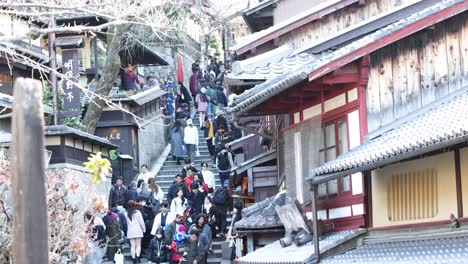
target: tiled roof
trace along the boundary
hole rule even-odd
[[[259,1],[251,6],[241,11],[242,13],[246,15],[251,15],[249,14],[257,12],[271,5],[276,3],[281,0],[265,0],[263,1]]]
[[[317,18],[322,17],[338,9],[356,2],[360,0],[329,0],[309,9],[275,25],[266,29],[247,36],[236,41],[238,42],[230,48],[231,52],[239,52],[243,48],[253,43],[262,39],[266,39],[262,42],[264,43],[272,39],[272,37],[266,38],[274,33],[280,32],[289,26],[294,25],[293,29],[305,24],[313,20],[306,21],[307,18],[313,15],[320,13],[320,14]],[[336,5],[339,7],[331,8]],[[301,21],[305,21],[302,24]],[[288,32],[284,32],[284,34]],[[240,52],[241,54],[244,52]]]
[[[149,89],[139,93],[137,93],[131,96],[127,96],[125,93],[121,93],[113,94],[111,97],[112,101],[125,102],[126,102],[137,105],[143,105],[153,100],[166,94],[165,90],[163,90],[159,87],[156,87]]]
[[[9,108],[7,109],[12,109],[12,108],[14,97],[7,94],[0,93],[0,107]],[[52,108],[46,105],[43,105],[44,114],[45,113],[52,115],[53,115],[54,112]]]
[[[239,259],[239,264],[257,264],[261,263],[270,264],[292,264],[315,263],[314,252],[315,251],[313,241],[299,247],[294,244],[288,247],[282,248],[278,240],[276,241]],[[319,242],[320,253],[322,253],[362,234],[367,231],[364,229],[358,229],[354,230],[349,230],[329,233],[323,236]]]
[[[468,86],[449,97],[444,100],[429,106],[415,113],[415,117],[407,121],[399,127],[384,133],[380,136],[365,143],[357,147],[329,162],[315,169],[315,176],[311,178],[314,182],[323,181],[330,177],[334,178],[360,171],[369,170],[401,160],[439,149],[445,147],[468,141],[468,114],[466,113],[468,109]]]
[[[308,74],[313,72],[320,68],[340,59],[353,52],[365,47],[370,44],[375,42],[380,39],[406,27],[420,20],[443,10],[463,1],[464,0],[446,0],[422,10],[410,16],[400,20],[359,39],[331,53],[326,54],[318,58],[313,57],[298,64],[294,69],[290,70],[285,73],[261,83],[239,95],[234,100],[234,104],[226,109],[227,113],[244,112],[262,103],[271,97],[306,79]]]
[[[281,206],[285,205],[286,201],[286,192],[284,191],[277,194],[276,196],[268,198],[242,210],[242,219],[235,223],[235,229],[263,229],[268,228],[283,227],[283,224],[279,218],[276,212],[275,207],[276,205]]]
[[[449,264],[468,263],[468,234],[462,233],[458,236],[456,234],[449,237],[435,238],[432,236],[425,239],[421,238],[418,239],[395,242],[387,242],[367,244],[360,246],[356,249],[349,251],[344,254],[335,256],[321,260],[320,263],[333,264],[358,263],[362,264],[379,263],[403,263],[434,264],[440,264],[444,263]]]
[[[113,149],[118,147],[117,145],[113,144],[108,140],[104,138],[93,135],[64,125],[55,125],[53,126],[46,126],[45,129],[45,135],[47,136],[60,135],[74,135],[80,137],[78,138],[83,138],[100,144],[106,146],[107,146]]]
[[[293,54],[294,52],[289,46],[285,45],[260,55],[241,61],[233,62],[233,72],[229,74],[225,78],[245,80],[267,80],[284,74],[294,69],[299,65],[312,62],[315,58],[320,58],[323,54],[311,54],[307,53]]]

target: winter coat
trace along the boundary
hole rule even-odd
[[[171,245],[173,240],[173,237],[177,231],[179,227],[179,225],[174,221],[170,222],[172,223],[167,223],[165,229],[165,239],[164,241],[166,245]]]
[[[178,197],[175,197],[171,202],[170,209],[172,219],[173,218],[175,218],[177,214],[182,215],[186,209],[188,200],[184,198],[185,199],[182,199]]]
[[[172,186],[170,186],[170,187],[167,194],[167,201],[170,205],[171,203],[173,198],[177,196],[176,195],[175,193],[179,188],[182,189],[184,193],[184,197],[187,197],[188,193],[188,191],[186,187],[184,182],[183,181],[179,184],[176,183],[176,181],[174,181]]]
[[[128,202],[127,197],[127,193],[128,191],[126,187],[122,185],[119,189],[116,183],[111,189],[110,191],[109,198],[109,208],[113,208],[119,206],[120,206],[126,207]]]
[[[208,108],[208,100],[205,100],[205,102],[202,101],[201,95],[202,94],[198,93],[195,100],[198,105],[198,111],[201,112],[206,112]]]
[[[233,156],[232,155],[228,150],[224,149],[218,153],[216,157],[216,167],[217,167],[219,172],[230,172],[231,170],[234,166]],[[227,152],[227,156],[229,163],[229,169],[227,169],[223,170],[219,168],[219,158],[220,156],[224,156]]]
[[[202,244],[199,240],[189,242],[189,249],[188,254],[184,257],[187,259],[187,263],[189,264],[193,264],[196,259],[196,264],[204,264],[206,263],[205,258],[205,254],[206,252]]]
[[[208,88],[206,92],[207,96],[209,96],[210,100],[211,103],[216,104],[217,104],[218,100],[216,91],[214,89],[210,88]]]
[[[201,173],[203,177],[204,181],[208,187],[209,188],[215,188],[215,178],[213,173],[209,170],[201,170]]]
[[[186,87],[185,86],[181,86],[180,93],[180,98],[179,102],[181,103],[185,103],[189,104],[193,102],[193,99],[190,93]]]
[[[163,229],[171,223],[174,219],[173,220],[172,215],[168,210],[166,213],[166,218],[165,223],[162,223],[163,215],[162,215],[163,213],[161,212],[156,215],[154,219],[153,224],[151,231],[151,235],[155,235],[158,228],[162,227]]]
[[[226,132],[227,130],[228,132],[229,128],[226,118],[223,116],[218,116],[214,121],[214,127],[215,131],[219,131],[217,130],[221,127],[223,127]]]
[[[184,143],[187,144],[192,144],[198,146],[199,140],[198,130],[197,127],[192,125],[192,126],[189,125],[184,128]]]
[[[135,210],[132,216],[132,219],[129,218],[127,213],[125,213],[125,215],[127,222],[127,237],[128,239],[137,238],[143,238],[145,231],[146,233],[146,228],[144,220],[142,215],[140,211],[139,210]]]
[[[196,216],[202,213],[202,208],[207,192],[203,193],[198,191],[197,193],[193,192],[190,193],[188,197],[188,201],[189,199],[192,203],[192,210],[191,214]]]
[[[227,98],[223,91],[221,90],[216,90],[217,102],[218,104],[222,104],[223,106],[227,106]]]
[[[185,166],[181,169],[181,173],[184,180],[187,176],[187,168]],[[191,166],[190,167],[190,171],[191,169],[193,173],[198,173],[198,171],[195,167]]]
[[[138,193],[136,189],[129,189],[127,193],[127,201],[131,201],[130,200],[134,201],[138,201]]]
[[[181,157],[185,156],[184,145],[183,138],[184,140],[184,129],[180,127],[177,132],[175,127],[173,127],[170,132],[170,136],[171,150],[172,155],[177,157]]]
[[[113,260],[116,253],[121,247],[119,240],[121,239],[120,223],[117,217],[113,222],[108,215],[104,217],[104,221],[106,224],[106,232],[108,239],[109,237],[108,244],[106,251],[106,255],[108,259]]]
[[[205,223],[201,229],[197,227],[197,228],[200,233],[199,241],[201,242],[206,251],[208,251],[210,247],[212,240],[212,236],[211,227],[208,225],[210,224]],[[196,226],[196,224],[192,224],[190,228],[188,233],[190,234],[191,230]]]
[[[126,91],[135,89],[135,82],[139,84],[140,84],[137,74],[133,73],[132,71],[128,71],[124,70],[122,73],[122,89]]]
[[[170,257],[169,251],[166,247],[166,246],[162,238],[159,239],[155,237],[151,241],[149,245],[149,260],[153,263],[158,263],[168,262],[169,260],[169,255]]]
[[[204,130],[204,136],[205,140],[207,140],[214,137],[214,133],[215,133],[213,121],[209,121],[207,119],[204,123],[203,127],[200,129]]]
[[[191,75],[189,83],[189,87],[190,91],[193,96],[196,94],[197,90],[197,86],[198,72],[195,72]]]

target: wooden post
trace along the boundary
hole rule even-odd
[[[14,210],[14,230],[13,253],[14,263],[42,264],[48,262],[48,227],[45,182],[44,149],[44,125],[41,82],[35,80],[18,78],[14,87],[12,139],[12,175]]]
[[[55,44],[55,33],[48,33],[49,59],[49,66],[51,70],[49,74],[51,85],[53,95],[54,109],[54,125],[59,125],[59,121],[60,115],[59,111],[60,107],[59,102],[59,93],[57,85],[57,76],[55,72],[57,69],[57,64]],[[49,18],[49,22],[48,27],[53,29],[55,26],[55,16],[50,14]]]
[[[312,209],[313,227],[313,231],[314,251],[314,256],[317,264],[318,263],[320,262],[320,256],[318,232],[318,225],[317,220],[318,222],[317,211],[317,197],[318,185],[316,184],[312,184],[311,189],[312,187]]]

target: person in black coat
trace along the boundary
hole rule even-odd
[[[198,171],[192,164],[192,160],[191,162],[190,158],[185,158],[184,161],[184,166],[181,170],[181,172],[180,172],[183,179],[185,179],[186,176],[187,178],[187,171],[190,170],[195,174],[199,172]]]
[[[161,227],[157,229],[155,237],[152,239],[149,245],[149,259],[147,259],[153,263],[159,264],[162,263],[169,262],[170,253],[169,250],[170,246],[166,245],[164,241],[165,237],[164,236],[164,231]]]
[[[224,131],[228,131],[229,129],[229,127],[226,119],[224,115],[225,115],[223,111],[221,110],[217,110],[216,115],[216,117],[213,123],[215,131],[217,131],[221,128],[225,129],[224,130]]]
[[[200,192],[198,188],[199,188],[199,184],[193,181],[190,185],[191,191],[188,197],[188,200],[192,202],[192,209],[191,214],[192,216],[196,216],[202,213],[202,207],[203,207],[206,195],[206,192]]]
[[[175,181],[173,183],[170,187],[167,193],[167,200],[168,204],[171,204],[172,200],[175,196],[175,192],[179,189],[182,189],[184,193],[184,197],[187,197],[189,192],[188,191],[187,187],[186,187],[181,174],[177,174],[175,177]]]
[[[137,202],[135,201],[138,201],[137,183],[136,181],[132,181],[130,184],[129,189],[127,193],[127,201],[131,201],[130,200]]]
[[[109,208],[114,208],[118,206],[126,207],[128,202],[127,195],[128,190],[127,189],[123,184],[123,180],[122,178],[118,178],[116,183],[111,189],[109,195]]]
[[[216,86],[216,93],[217,97],[218,109],[222,109],[227,106],[228,101],[226,96],[223,90],[222,86]]]

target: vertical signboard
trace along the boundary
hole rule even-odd
[[[66,78],[62,80],[63,86],[63,106],[64,110],[63,113],[63,117],[72,117],[81,115],[81,109],[80,90],[76,84],[78,83],[79,79],[79,58],[78,49],[62,49],[62,55],[63,73]]]

